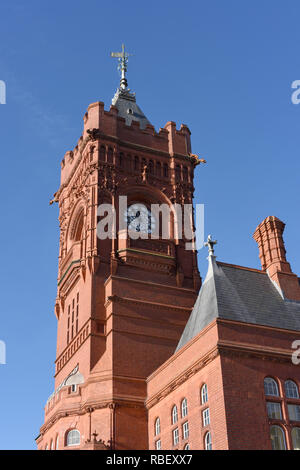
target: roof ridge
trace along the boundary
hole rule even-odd
[[[216,261],[217,264],[222,266],[226,266],[235,268],[249,271],[256,272],[267,275],[266,271],[264,271],[260,269],[243,266],[230,263],[223,262],[219,261]]]

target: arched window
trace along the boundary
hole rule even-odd
[[[159,435],[160,433],[160,418],[158,417],[155,421],[155,436]]]
[[[187,400],[188,399],[184,398],[181,403],[181,416],[182,418],[186,416],[187,416],[188,413]]]
[[[190,450],[190,446],[189,443],[187,443],[184,448],[184,450]]]
[[[286,445],[284,433],[281,427],[279,426],[273,425],[275,426],[271,426],[270,431],[271,442],[272,446],[272,450],[284,450],[286,449]]]
[[[59,437],[57,434],[56,443],[56,448],[54,449],[59,450]]]
[[[296,427],[292,429],[291,433],[292,437],[293,449],[296,450],[300,450],[300,428],[298,427]]]
[[[274,396],[279,396],[278,387],[277,383],[276,382],[273,378],[270,377],[266,377],[264,380],[264,385],[265,395]]]
[[[52,439],[51,438],[50,446],[50,450],[54,450],[54,443]]]
[[[207,432],[205,435],[205,440],[204,438],[205,446],[205,450],[212,450],[212,443],[211,436],[210,432]]]
[[[75,446],[80,445],[80,432],[76,429],[72,429],[74,430],[70,430],[67,435],[66,444],[68,446]]]
[[[172,424],[175,424],[178,420],[178,412],[177,407],[175,404],[172,409]]]
[[[286,382],[285,380],[285,393],[287,398],[299,398],[299,395],[298,388],[295,382],[291,380],[287,380]]]
[[[204,384],[201,389],[201,403],[202,405],[206,403],[207,403],[208,399],[208,395],[207,386],[208,385]]]

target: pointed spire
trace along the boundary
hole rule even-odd
[[[120,83],[120,87],[122,90],[126,90],[128,85],[127,79],[126,76],[128,60],[128,57],[132,55],[126,52],[125,51],[125,46],[126,45],[122,44],[122,52],[111,52],[111,57],[116,58],[118,58],[118,70],[120,71],[121,75]]]
[[[135,94],[129,90],[126,76],[128,60],[128,57],[132,55],[126,52],[124,44],[122,44],[122,52],[111,52],[111,57],[118,58],[118,68],[121,73],[120,85],[117,89],[115,94],[112,100],[112,105],[117,107],[118,111],[118,116],[125,119],[126,124],[130,126],[132,121],[136,121],[140,123],[140,128],[144,130],[149,123],[151,125],[147,118],[141,109],[137,104]]]

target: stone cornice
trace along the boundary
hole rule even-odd
[[[121,297],[116,295],[112,295],[107,298],[107,302],[105,303],[105,307],[106,307],[112,302],[117,302],[121,303],[134,304],[142,306],[145,306],[156,309],[160,309],[162,308],[166,310],[173,310],[183,312],[187,312],[191,311],[192,307],[182,307],[174,305],[166,304],[135,299],[133,298]]]
[[[285,349],[281,348],[274,348],[263,345],[255,345],[248,343],[244,343],[229,341],[219,340],[217,344],[219,350],[222,354],[222,356],[224,352],[226,355],[235,356],[254,357],[259,358],[265,360],[270,360],[280,362],[288,362],[292,363],[292,350]]]
[[[165,284],[147,281],[145,281],[138,279],[123,277],[122,277],[115,275],[110,275],[106,280],[103,285],[106,286],[109,282],[113,280],[129,282],[136,284],[143,284],[149,287],[153,286],[156,287],[160,287],[158,288],[164,287],[169,290],[171,289],[174,290],[181,292],[192,293],[196,294],[195,290],[193,289],[178,287],[174,285]]]
[[[245,326],[257,329],[275,331],[288,334],[299,335],[300,337],[300,331],[296,330],[292,330],[275,327],[270,326],[266,325],[262,325],[244,322],[242,322],[226,319],[221,318],[217,318],[216,320],[218,324],[222,325],[223,324],[230,324],[242,326],[244,328]]]
[[[114,396],[106,399],[95,401],[87,401],[83,403],[77,404],[74,407],[57,410],[43,425],[40,429],[40,437],[44,434],[60,419],[72,416],[78,416],[86,414],[99,409],[110,408],[112,404],[118,407],[124,406],[132,408],[137,408],[144,407],[144,399],[136,399],[136,397],[130,397]]]

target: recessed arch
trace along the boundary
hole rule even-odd
[[[81,200],[75,207],[70,217],[69,225],[68,227],[66,241],[67,239],[67,252],[70,248],[74,242],[79,242],[83,239],[84,224],[85,212],[85,208]]]

